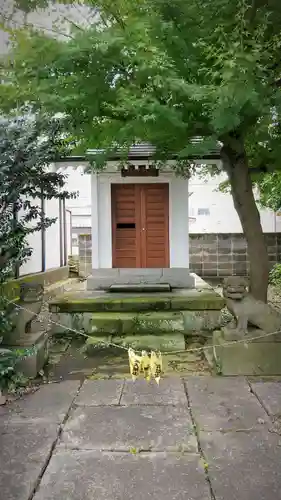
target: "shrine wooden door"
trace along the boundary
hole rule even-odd
[[[169,267],[169,186],[167,183],[143,184],[130,184],[112,184],[112,253],[113,267],[118,268],[165,268]]]

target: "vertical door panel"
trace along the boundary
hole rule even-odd
[[[143,261],[143,267],[154,268],[169,267],[169,184],[148,184],[143,186],[142,206],[143,228],[142,235],[143,243],[142,248],[144,249],[142,263]]]
[[[113,267],[118,268],[134,268],[139,266],[139,260],[137,229],[138,222],[137,209],[138,201],[136,197],[135,186],[134,184],[116,184],[112,186],[112,251]]]

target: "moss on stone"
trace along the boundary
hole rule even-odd
[[[120,299],[113,299],[109,298],[103,299],[102,298],[96,300],[96,304],[97,308],[100,308],[100,310],[108,311],[112,311],[119,312],[122,310],[122,300]]]
[[[140,312],[148,312],[167,311],[172,310],[176,311],[187,310],[220,310],[224,307],[225,303],[224,299],[213,290],[201,291],[193,289],[176,292],[166,293],[165,295],[129,296],[114,297],[114,294],[106,294],[96,297],[87,297],[71,293],[65,294],[56,298],[50,302],[50,310],[53,312],[67,312],[71,313],[78,312]]]
[[[73,297],[73,294],[64,294],[63,296],[57,297],[51,301],[49,306],[51,311],[66,312],[118,312],[149,311],[166,310],[170,309],[170,300],[166,297],[139,297],[117,298],[107,296],[105,297],[82,297],[81,299],[77,297]]]
[[[213,291],[202,291],[202,292],[194,290],[195,293],[177,295],[171,296],[171,309],[174,310],[221,310],[225,305],[225,300],[220,295]]]
[[[181,332],[184,330],[184,326],[183,319],[181,313],[177,312],[165,311],[167,312],[156,312],[139,314],[137,317],[136,327],[135,329],[136,333],[145,333],[158,334],[160,335],[164,332]]]
[[[122,334],[126,334],[131,333],[135,331],[138,320],[138,315],[135,313],[123,312],[120,316],[121,328],[121,332]]]
[[[7,281],[3,286],[7,293],[11,293],[12,290],[16,290],[18,294],[21,284],[35,283],[38,284],[42,284],[43,286],[47,286],[51,284],[59,281],[68,279],[68,266],[64,266],[63,268],[60,267],[42,272],[31,274],[17,278],[13,279]],[[53,276],[53,279],[49,279]]]
[[[87,339],[85,343],[84,352],[88,355],[92,355],[96,354],[98,348],[99,349],[105,349],[110,347],[111,339],[112,337],[109,335],[105,336],[92,336]]]
[[[182,311],[183,318],[184,322],[184,328],[186,333],[200,332],[205,331],[211,332],[220,327],[220,311],[216,310],[199,310],[195,311],[189,310],[191,311]]]
[[[184,336],[179,333],[167,333],[161,336],[157,335],[137,335],[117,336],[113,336],[112,340],[116,345],[121,345],[128,348],[131,347],[140,350],[145,349],[149,350],[153,349],[158,350],[158,349],[163,352],[168,351],[176,351],[185,349],[185,345]]]
[[[132,297],[122,300],[122,310],[127,311],[149,311],[170,310],[170,300],[166,297],[161,297],[149,296],[147,297]]]
[[[118,334],[122,335],[130,333],[134,335],[141,334],[151,334],[160,335],[166,332],[184,332],[184,326],[182,313],[167,311],[165,312],[140,313],[138,314],[125,312],[113,312],[93,313],[90,323],[90,333],[97,335],[99,333],[114,334]]]
[[[111,334],[116,334],[121,333],[122,329],[120,318],[120,313],[105,312],[103,313],[94,313],[90,322],[90,334],[97,334],[98,332],[102,333]]]
[[[70,296],[65,295],[61,297],[56,297],[56,299],[52,300],[49,305],[49,308],[51,312],[71,313],[96,312],[100,312],[101,310],[100,306],[95,304],[97,299],[89,298],[74,299]]]
[[[0,291],[1,295],[5,296],[7,299],[12,300],[19,299],[20,291],[20,285],[15,281],[13,280],[4,284],[0,287]]]

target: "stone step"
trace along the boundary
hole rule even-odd
[[[185,351],[185,339],[182,333],[167,332],[163,335],[116,335],[99,337],[101,336],[93,336],[86,341],[86,351],[88,355],[95,354],[97,348],[107,347],[111,347],[113,343],[121,347],[132,348],[138,350],[160,350],[161,352],[170,351]]]
[[[211,332],[220,327],[220,311],[169,311],[139,312],[111,312],[89,313],[74,313],[76,314],[62,313],[52,314],[52,320],[62,326],[53,326],[53,333],[62,333],[68,329],[85,332],[89,335],[97,336],[110,335],[162,335],[168,332],[181,333],[188,335],[202,334],[202,332]]]
[[[155,284],[141,283],[139,284],[119,284],[111,285],[109,288],[109,293],[141,293],[145,292],[150,293],[155,293],[159,292],[161,293],[166,292],[170,292],[171,288],[169,284],[161,283]]]
[[[141,293],[107,293],[82,292],[65,294],[54,298],[50,303],[49,307],[51,312],[60,313],[108,312],[106,311],[118,312],[166,311],[168,310],[181,311],[187,310],[196,311],[210,310],[219,311],[224,307],[225,302],[223,298],[212,289],[204,290],[198,290],[195,289],[175,292]]]
[[[104,269],[92,269],[92,275],[87,278],[87,290],[108,290],[113,285],[120,285],[153,284],[169,284],[171,288],[182,289],[192,289],[195,285],[195,276],[191,274],[188,268],[135,268],[131,269],[125,268],[116,268]]]

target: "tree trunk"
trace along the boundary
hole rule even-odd
[[[243,141],[240,137],[228,137],[227,140],[223,140],[222,154],[223,166],[228,176],[235,208],[238,214],[244,233],[247,243],[250,266],[250,292],[254,298],[267,302],[267,297],[269,266],[267,248],[260,220],[260,215],[254,197],[252,184],[250,176],[249,168]]]

